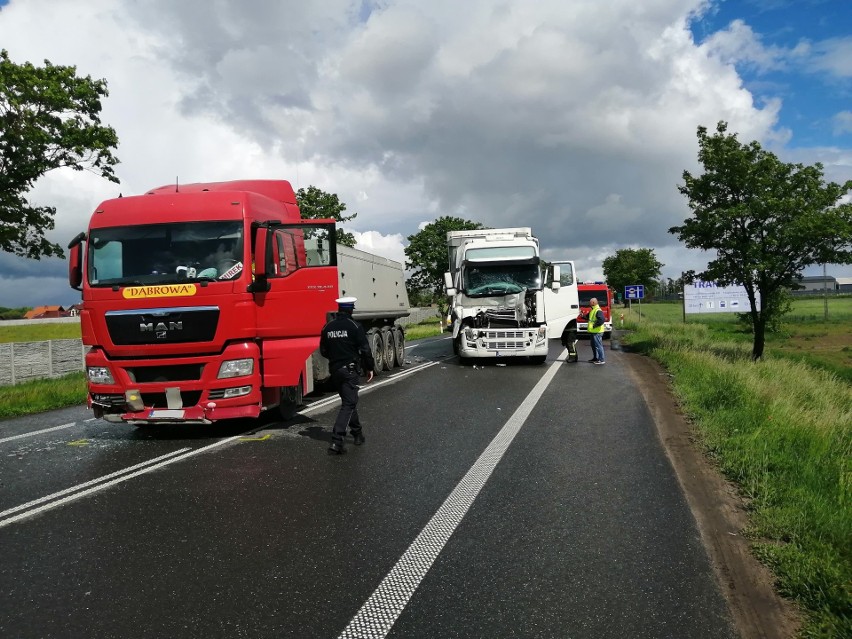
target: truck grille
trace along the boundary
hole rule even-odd
[[[523,350],[529,346],[530,340],[529,336],[523,331],[507,331],[486,331],[484,335],[484,342],[486,349],[503,351],[510,350]]]
[[[142,383],[184,381],[200,380],[203,369],[203,364],[192,364],[190,365],[148,366],[131,367],[125,369],[132,382],[137,383]]]
[[[119,345],[167,344],[212,341],[215,335],[220,312],[218,307],[190,307],[110,311],[105,314],[106,324],[113,343]]]
[[[504,330],[500,331],[485,331],[485,338],[489,340],[494,339],[501,339],[505,340],[514,339],[518,339],[522,340],[526,338],[525,332],[521,330],[515,331]]]

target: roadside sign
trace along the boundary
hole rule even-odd
[[[630,285],[625,287],[625,299],[632,300],[640,300],[644,298],[644,285]]]

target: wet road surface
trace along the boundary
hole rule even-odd
[[[736,637],[695,526],[639,392],[633,386],[617,351],[609,351],[607,366],[564,363],[556,341],[544,366],[522,364],[460,366],[446,338],[414,343],[407,351],[407,366],[364,386],[359,407],[367,442],[338,457],[325,453],[338,404],[334,393],[316,393],[296,419],[283,423],[272,417],[209,427],[138,428],[95,421],[83,407],[0,423],[0,637],[364,637],[721,638]]]

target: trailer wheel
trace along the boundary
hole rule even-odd
[[[381,330],[382,346],[382,351],[385,369],[389,371],[394,368],[395,349],[394,346],[393,329],[386,327]]]
[[[301,382],[296,386],[280,387],[281,396],[278,409],[281,419],[288,420],[294,417],[303,403],[303,391]]]
[[[375,364],[375,372],[378,373],[385,369],[385,364],[383,355],[382,340],[380,332],[372,328],[368,334],[368,339],[371,349]]]
[[[392,330],[394,350],[394,365],[401,368],[404,364],[405,356],[405,340],[403,328],[397,326]]]

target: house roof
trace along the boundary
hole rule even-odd
[[[54,312],[64,312],[64,307],[56,305],[52,305],[50,306],[39,306],[32,309],[26,312],[24,316],[25,319],[30,319],[41,316],[47,313]]]

